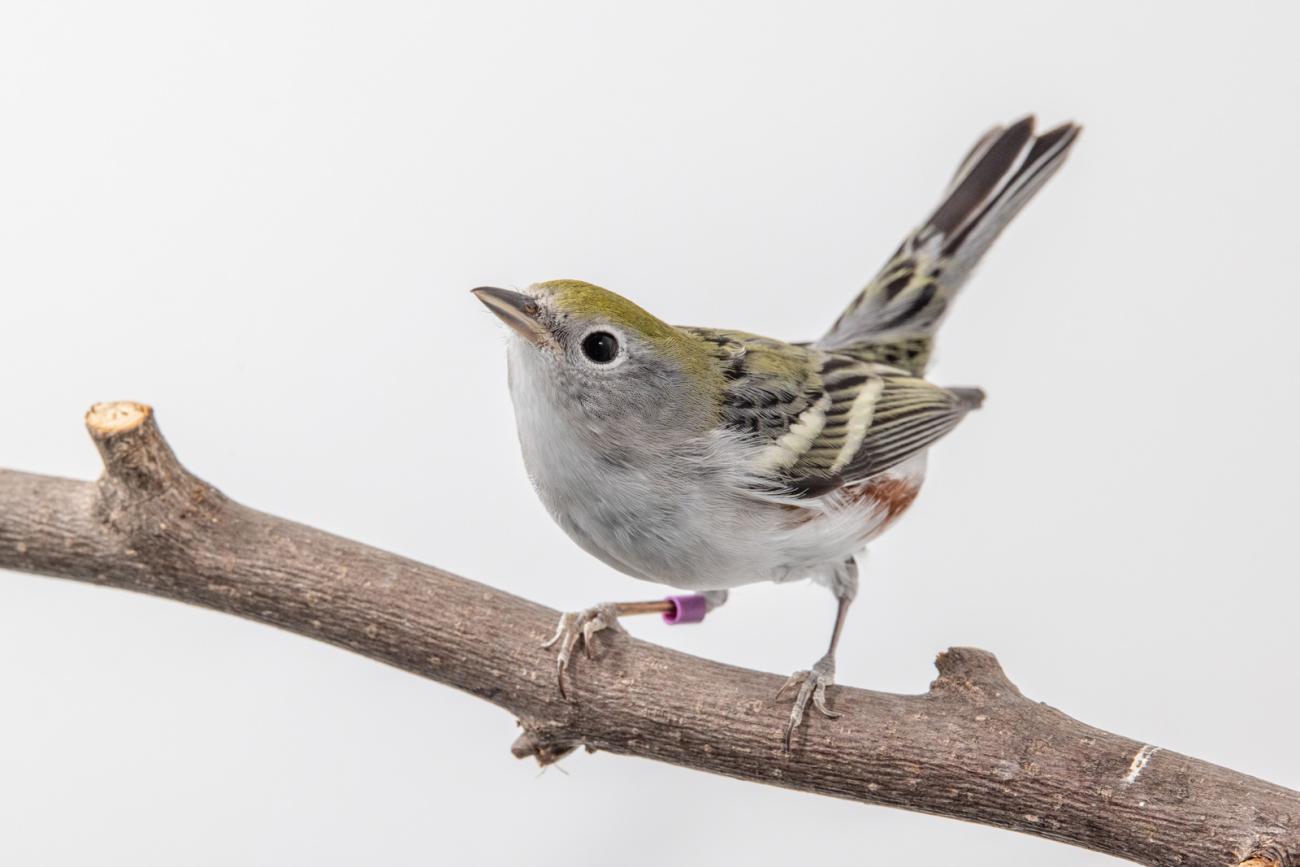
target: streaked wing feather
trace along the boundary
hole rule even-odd
[[[822,397],[821,381],[817,370],[816,357],[821,354],[807,348],[742,332],[717,329],[682,327],[712,345],[725,373],[726,383],[720,409],[722,427],[734,432],[764,439],[777,440],[788,433]]]
[[[815,441],[809,451],[809,459],[790,466],[785,482],[788,490],[807,496],[816,496],[840,486],[862,482],[899,465],[927,448],[950,431],[982,398],[982,393],[974,389],[947,390],[893,368],[864,364],[870,372],[867,380],[855,389],[856,399],[841,395],[835,405],[856,404],[853,414],[859,427],[850,437],[842,433],[853,426],[826,427],[825,436],[835,438],[827,442]],[[837,458],[828,462],[825,455],[834,452]]]
[[[894,366],[878,363],[863,351],[828,353],[808,346],[789,344],[740,332],[695,328],[684,329],[711,343],[726,373],[726,385],[720,405],[721,426],[760,445],[752,467],[756,486],[766,492],[811,497],[874,477],[918,454],[953,428],[983,397],[977,389],[943,389]]]

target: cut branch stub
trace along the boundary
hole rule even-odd
[[[216,489],[189,473],[180,463],[159,430],[151,406],[129,401],[97,403],[86,414],[85,423],[103,461],[104,472],[99,481],[101,514],[110,525],[129,532],[145,529],[134,513],[135,507],[145,502],[171,494],[182,496],[185,501],[176,503],[176,518],[185,519],[224,503],[225,499]],[[154,509],[162,515],[165,509]]]
[[[133,402],[96,403],[85,416],[86,425],[101,455],[106,475],[126,488],[142,495],[155,495],[188,474],[182,468],[156,426],[150,406]]]

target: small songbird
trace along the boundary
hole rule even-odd
[[[810,703],[830,718],[825,689],[833,683],[836,647],[859,580],[855,556],[909,507],[923,482],[927,449],[984,400],[979,388],[942,388],[923,379],[937,327],[978,260],[1012,218],[1063,163],[1081,128],[1068,123],[1036,136],[1032,116],[985,133],[962,162],[938,206],[822,336],[813,343],[790,343],[734,330],[670,326],[618,294],[578,280],[549,280],[519,292],[487,287],[472,290],[509,328],[509,381],[524,461],[537,492],[554,519],[577,544],[615,569],[642,579],[696,592],[655,602],[605,604],[563,616],[554,638],[560,692],[573,651],[603,629],[619,629],[618,616],[661,611],[670,622],[698,620],[740,584],[810,578],[829,587],[839,603],[828,650],[810,669],[796,672],[782,689],[799,688],[783,735],[786,750]]]

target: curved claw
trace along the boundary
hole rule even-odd
[[[834,719],[841,717],[843,714],[839,712],[830,710],[826,705],[826,694],[827,682],[819,680],[813,691],[813,704],[820,713],[827,718]]]
[[[564,678],[564,673],[567,666],[567,661],[563,656],[557,657],[556,677],[558,690],[562,699],[568,701],[568,695],[565,687]]]
[[[610,627],[602,612],[582,623],[581,632],[582,644],[587,658],[593,658],[592,648],[593,644],[592,638],[599,631]]]

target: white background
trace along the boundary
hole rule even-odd
[[[1295,664],[1300,463],[1296,446],[1300,101],[1294,4],[911,3],[831,6],[685,4],[635,13],[619,4],[8,3],[0,14],[0,465],[86,479],[98,471],[80,416],[97,399],[146,400],[185,463],[237,499],[565,608],[656,592],[584,556],[545,516],[521,468],[506,389],[501,328],[466,290],[578,276],[624,292],[670,321],[736,327],[791,338],[815,337],[928,208],[975,135],[1025,112],[1087,124],[1073,158],[993,250],[944,329],[935,379],[987,388],[988,404],[934,451],[930,484],[909,516],[874,547],[839,657],[842,682],[907,693],[926,689],[934,652],[954,643],[992,648],[1024,692],[1096,725],[1297,787]],[[421,865],[435,863],[673,864],[1102,863],[1102,857],[1008,832],[767,788],[612,755],[577,755],[546,774],[509,756],[515,721],[474,698],[298,637],[173,603],[38,577],[0,575],[0,863],[7,865]],[[693,652],[784,674],[820,654],[833,612],[824,590],[798,585],[744,589],[702,628],[633,621],[636,634]]]

